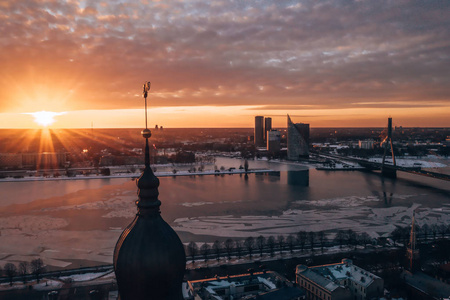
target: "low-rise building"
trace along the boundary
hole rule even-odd
[[[406,270],[401,273],[401,278],[404,282],[406,286],[406,290],[408,299],[428,299],[432,300],[437,299],[448,299],[450,296],[450,285],[437,279],[430,276],[422,272],[416,272],[412,273]]]
[[[0,153],[0,168],[31,168],[44,169],[61,168],[65,166],[66,160],[66,153],[62,152],[43,152],[39,153],[22,153],[16,154]]]
[[[372,139],[369,139],[365,140],[359,140],[358,145],[360,149],[373,149],[374,147],[374,140]]]
[[[22,166],[22,154],[2,153],[0,153],[0,168],[21,168]]]
[[[354,265],[350,259],[343,259],[341,263],[309,267],[302,265],[298,265],[296,269],[296,282],[298,286],[306,290],[308,299],[338,300],[343,299],[354,299],[358,300],[379,298],[383,295],[384,287],[384,283],[383,279],[359,267]]]
[[[247,274],[243,274],[223,277],[218,277],[193,281],[188,281],[189,289],[189,293],[185,293],[185,299],[212,299],[216,300],[235,299],[260,299],[252,296],[260,295],[266,297],[262,299],[293,300],[305,299],[305,292],[297,288],[289,289],[289,281],[277,273],[270,271]],[[276,292],[272,294],[269,292]]]

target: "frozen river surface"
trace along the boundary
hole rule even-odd
[[[354,171],[319,171],[296,165],[250,161],[250,168],[270,168],[279,172],[268,174],[250,174],[247,178],[243,175],[161,177],[160,196],[162,217],[175,228],[183,241],[211,242],[218,238],[245,238],[249,236],[291,234],[301,230],[334,232],[340,229],[351,229],[361,232],[366,232],[375,237],[387,235],[398,226],[406,226],[410,224],[413,209],[420,224],[450,224],[450,190],[448,182],[399,173],[398,179],[384,179],[377,174]],[[134,202],[137,198],[135,182],[128,179],[91,179],[71,181],[0,182],[0,267],[7,262],[29,261],[40,256],[48,266],[59,268],[74,268],[79,266],[111,263],[114,246],[123,228],[131,222],[136,212]],[[244,162],[228,159],[218,159],[217,166],[238,167]]]

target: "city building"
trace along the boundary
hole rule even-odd
[[[0,153],[0,168],[21,168],[22,166],[22,154],[2,153]]]
[[[66,154],[63,152],[43,152],[41,153],[31,153],[9,154],[4,153],[0,154],[0,168],[25,168],[48,169],[52,169],[65,167],[66,159]]]
[[[374,147],[374,140],[372,139],[369,139],[365,140],[359,140],[358,144],[360,149],[373,149]]]
[[[204,300],[209,299],[221,300],[229,299],[265,299],[290,300],[305,299],[305,292],[298,288],[290,286],[290,282],[276,272],[268,271],[266,272],[259,272],[247,274],[241,274],[232,276],[218,277],[193,281],[188,281],[189,288],[189,292],[185,294],[185,299],[200,299]],[[258,297],[265,296],[263,298]]]
[[[272,118],[270,117],[266,117],[265,119],[264,126],[265,124],[264,135],[264,141],[267,141],[267,137],[268,133],[267,132],[271,130],[272,130]]]
[[[264,147],[264,117],[262,116],[255,116],[254,138],[254,142],[256,147]]]
[[[302,265],[298,265],[296,269],[296,282],[299,287],[305,289],[307,293],[307,299],[339,300],[342,299],[355,299],[360,300],[378,298],[382,296],[384,291],[384,283],[383,279],[359,267],[354,265],[350,259],[343,259],[341,263],[310,267]]]
[[[280,144],[281,140],[281,134],[279,131],[275,130],[271,130],[266,132],[267,134],[267,151],[270,153],[276,153],[280,152],[281,148]]]
[[[450,285],[437,279],[430,276],[422,272],[416,272],[412,273],[408,270],[404,270],[401,275],[401,279],[405,282],[405,289],[407,293],[408,299],[448,299],[450,295]]]
[[[297,160],[301,158],[305,158],[309,157],[309,133],[310,129],[309,124],[298,123],[294,124],[291,120],[290,116],[288,114],[287,119],[287,160]]]

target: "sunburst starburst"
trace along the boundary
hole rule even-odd
[[[60,112],[42,111],[38,111],[40,112],[29,113],[25,113],[31,115],[34,117],[34,121],[38,124],[46,127],[54,123],[55,121],[54,117],[57,116],[65,114],[67,112]]]

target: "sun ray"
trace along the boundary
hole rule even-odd
[[[103,133],[98,130],[95,131],[95,136],[93,136],[90,133],[79,130],[75,130],[71,129],[70,132],[75,135],[79,136],[81,138],[94,141],[98,144],[101,144],[109,148],[111,148],[118,151],[122,151],[129,152],[129,150],[125,149],[121,143],[118,143],[117,137],[112,135]]]
[[[25,130],[14,130],[9,133],[13,136],[10,138],[14,138],[14,142],[6,143],[4,144],[5,148],[3,151],[7,153],[13,153],[26,152],[30,150],[29,148],[30,146],[36,138],[39,131],[38,129],[29,129]]]
[[[37,158],[36,166],[36,170],[40,170],[41,168],[46,169],[56,169],[57,165],[56,164],[56,156],[52,138],[50,132],[50,130],[46,128],[41,131],[39,150]]]

